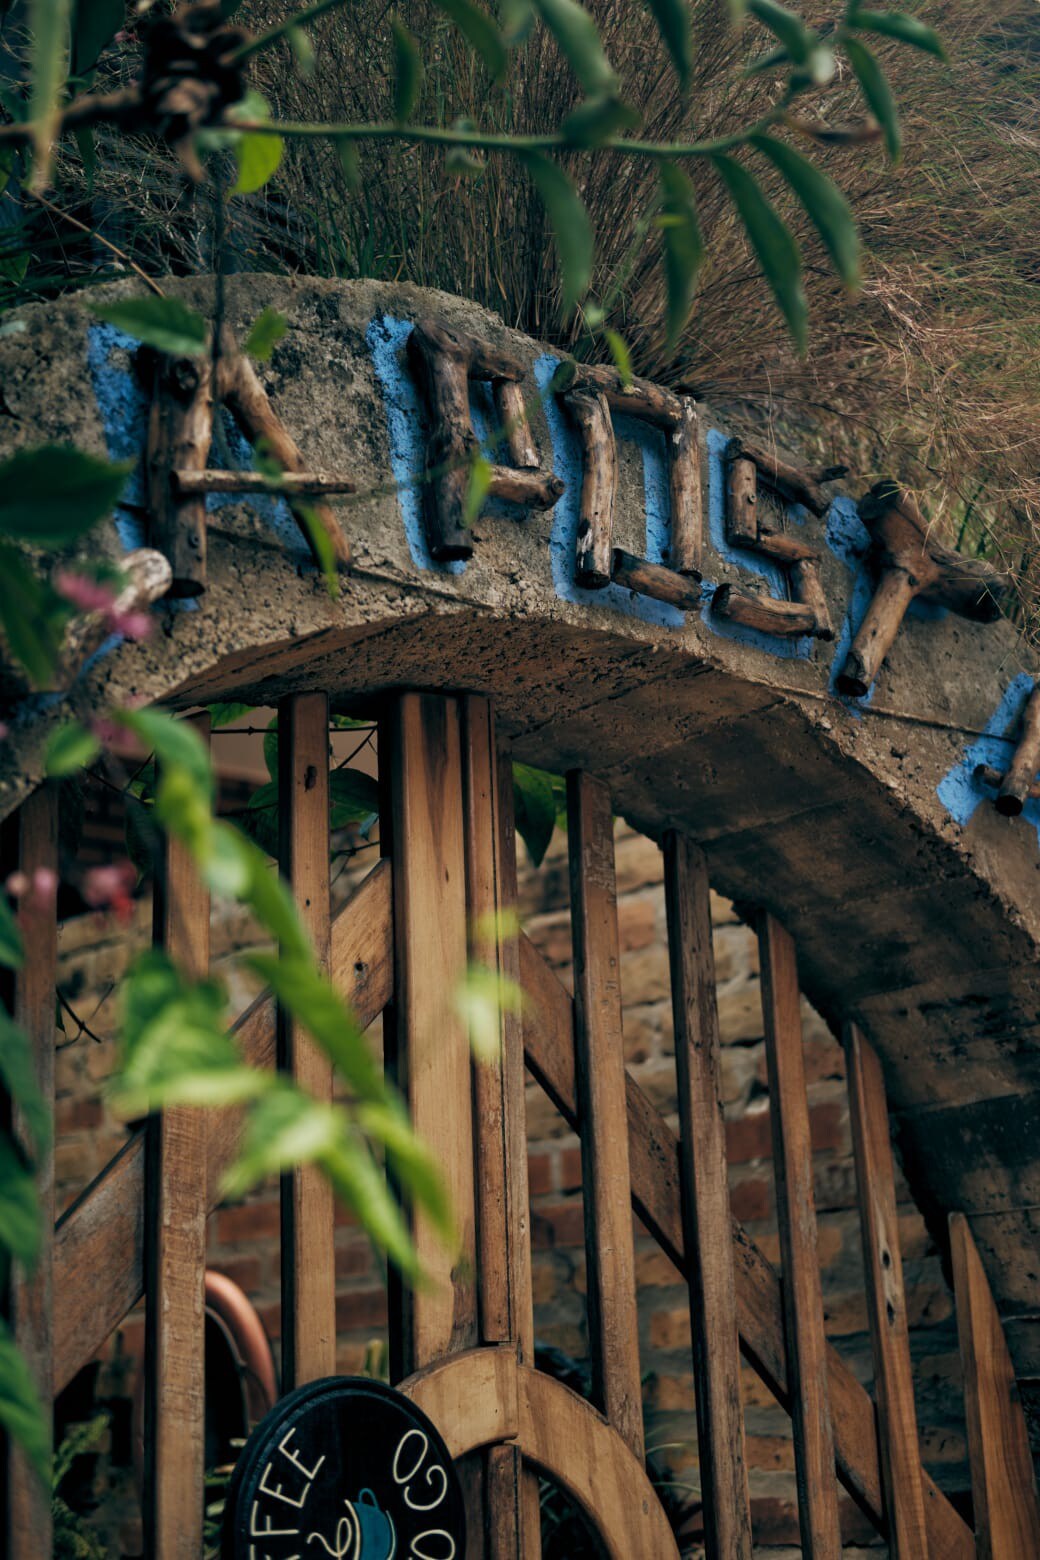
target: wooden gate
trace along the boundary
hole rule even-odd
[[[387,1062],[448,1178],[463,1245],[450,1256],[420,1218],[414,1238],[433,1285],[391,1291],[392,1380],[432,1416],[466,1473],[471,1555],[530,1560],[539,1555],[538,1475],[560,1483],[617,1560],[665,1560],[679,1549],[644,1467],[632,1208],[688,1281],[707,1554],[733,1560],[753,1553],[738,1362],[741,1351],[793,1417],[803,1553],[830,1560],[840,1553],[838,1480],[903,1560],[971,1560],[973,1530],[922,1470],[917,1441],[885,1099],[879,1061],[854,1027],[845,1033],[877,1386],[876,1404],[824,1340],[794,945],[777,918],[758,913],[783,1278],[729,1214],[707,864],[695,843],[673,832],[663,836],[679,1109],[678,1136],[624,1070],[611,796],[590,772],[566,777],[575,980],[573,998],[517,926],[511,771],[486,698],[401,693],[381,709],[382,859],[333,920],[329,904],[328,701],[321,692],[288,696],[279,708],[281,861],[323,963],[365,1026],[384,1012]],[[18,1278],[9,1297],[12,1325],[43,1393],[57,1393],[94,1354],[144,1292],[147,1296],[148,1554],[162,1560],[202,1554],[203,1281],[206,1219],[237,1143],[237,1115],[173,1110],[143,1126],[58,1223],[32,1279]],[[594,1405],[535,1370],[524,1101],[525,1066],[581,1136]],[[1040,1532],[1027,1445],[999,1327],[966,1224],[956,1223],[954,1245],[979,1553],[1009,1560],[1040,1554]],[[283,1390],[332,1372],[336,1363],[332,1203],[325,1183],[303,1168],[283,1185]],[[171,844],[156,897],[155,937],[192,971],[208,968],[208,903],[190,861]],[[332,1097],[333,1075],[321,1055],[262,994],[236,1022],[237,1039],[254,1066],[282,1065],[319,1097]],[[527,998],[523,1014],[501,1013],[498,1058],[477,1063],[450,997],[470,958],[518,980]],[[13,986],[13,1012],[34,1039],[40,1087],[53,1095],[55,938],[49,926]],[[57,866],[56,794],[44,787],[6,827],[7,870]],[[50,1554],[49,1505],[17,1454],[8,1465],[10,1552],[20,1558]],[[39,1176],[45,1208],[51,1182],[47,1164]]]

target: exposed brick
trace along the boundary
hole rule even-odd
[[[733,1216],[742,1223],[751,1222],[768,1218],[772,1210],[772,1181],[765,1177],[749,1177],[730,1186],[730,1203]]]
[[[544,1196],[553,1190],[553,1162],[551,1153],[534,1151],[529,1154],[528,1163],[528,1178],[529,1196],[534,1197]]]
[[[336,1296],[336,1322],[337,1332],[346,1332],[365,1327],[384,1327],[387,1321],[387,1297],[384,1288],[343,1291]]]
[[[644,1398],[647,1408],[657,1412],[693,1412],[695,1403],[695,1387],[692,1373],[672,1374],[652,1372],[646,1380]]]
[[[559,1187],[560,1191],[567,1193],[580,1190],[582,1186],[581,1146],[573,1145],[562,1150],[558,1159]]]
[[[649,1336],[652,1347],[668,1351],[689,1350],[692,1346],[692,1336],[689,1309],[687,1305],[673,1308],[656,1310],[650,1319]]]
[[[621,900],[618,909],[619,946],[622,954],[646,948],[657,941],[657,906],[653,898],[643,897],[636,899]],[[629,990],[627,975],[629,965],[625,965],[622,970],[627,994]],[[633,989],[630,1000],[640,1000],[639,995]]]
[[[638,1286],[657,1287],[685,1284],[685,1277],[675,1266],[662,1250],[655,1248],[637,1251],[635,1262],[636,1281]]]
[[[59,1134],[85,1129],[94,1129],[101,1125],[104,1115],[104,1111],[100,1099],[93,1097],[78,1099],[71,1099],[57,1103],[55,1111],[55,1130]]]
[[[263,1263],[259,1255],[219,1258],[210,1263],[214,1270],[224,1275],[248,1293],[253,1294],[260,1289],[263,1279]]]
[[[336,1246],[335,1253],[335,1273],[337,1278],[356,1278],[369,1275],[373,1270],[373,1251],[367,1239],[352,1239]]]
[[[582,1204],[579,1198],[569,1202],[540,1207],[532,1211],[532,1244],[537,1248],[579,1246],[584,1244],[584,1224]]]
[[[756,1108],[725,1122],[727,1158],[730,1164],[741,1164],[770,1157],[772,1150],[770,1119],[768,1108]]]
[[[793,1440],[789,1437],[773,1436],[747,1435],[746,1440],[746,1458],[749,1468],[764,1471],[786,1471],[793,1470],[795,1465]]]
[[[280,1207],[277,1201],[237,1205],[220,1209],[217,1215],[217,1238],[223,1244],[235,1244],[241,1241],[267,1240],[278,1236],[280,1229]]]
[[[670,998],[669,960],[666,944],[662,940],[626,955],[622,960],[621,977],[623,995],[626,1003],[648,1003]]]

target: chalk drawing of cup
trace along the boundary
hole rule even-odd
[[[360,1541],[357,1560],[393,1560],[396,1550],[396,1534],[392,1520],[380,1507],[376,1496],[371,1489],[365,1488],[360,1491],[353,1509],[359,1524]]]
[[[348,1515],[339,1519],[331,1544],[325,1535],[313,1531],[307,1538],[308,1545],[316,1541],[333,1560],[359,1560],[362,1553],[360,1524],[355,1509],[350,1502],[345,1500],[344,1505]]]

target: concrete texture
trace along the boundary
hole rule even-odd
[[[360,493],[341,508],[358,565],[338,600],[330,600],[280,504],[223,502],[210,515],[210,587],[196,609],[161,609],[152,639],[102,656],[61,700],[13,700],[0,778],[0,812],[9,809],[39,777],[45,734],[67,715],[133,697],[181,706],[231,697],[268,704],[289,689],[327,687],[337,709],[371,709],[385,690],[406,686],[491,692],[519,758],[557,771],[581,763],[610,783],[618,811],[650,837],[677,826],[704,842],[721,893],[777,912],[798,941],[803,988],[830,1019],[857,1018],[881,1052],[908,1164],[940,1234],[944,1212],[961,1207],[973,1216],[995,1290],[1009,1315],[1040,1313],[1035,1214],[1040,1159],[1022,1139],[1022,1114],[1040,1083],[1040,852],[1035,821],[1000,819],[972,778],[973,751],[984,739],[991,763],[1007,756],[1034,672],[1009,625],[979,626],[933,610],[910,615],[868,701],[848,702],[831,693],[834,669],[870,595],[862,529],[847,499],[819,522],[798,512],[787,519],[824,543],[823,579],[839,643],[790,646],[715,626],[707,607],[681,617],[618,592],[578,592],[568,581],[576,470],[566,427],[536,404],[549,353],[470,303],[406,287],[237,276],[229,284],[229,315],[240,334],[266,303],[285,311],[290,329],[262,373],[278,411],[314,466],[353,475]],[[406,479],[422,449],[421,417],[399,355],[409,322],[423,313],[508,346],[532,367],[527,400],[544,458],[572,482],[556,514],[485,514],[475,526],[476,556],[463,570],[429,567]],[[132,373],[131,344],[93,321],[83,296],[7,315],[0,339],[0,455],[49,438],[123,456],[142,450],[144,404]],[[665,540],[654,439],[623,439],[617,542],[650,555]],[[724,544],[719,527],[720,427],[703,408],[707,580],[778,586]],[[138,538],[142,519],[140,482],[97,545],[114,555]],[[211,289],[203,280],[169,287],[204,308]],[[249,453],[229,437],[228,459],[244,463]]]

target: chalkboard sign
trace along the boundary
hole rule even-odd
[[[307,1384],[283,1398],[255,1429],[241,1454],[229,1488],[224,1523],[222,1560],[385,1560],[464,1560],[465,1520],[461,1488],[445,1443],[433,1423],[403,1395],[369,1378],[338,1377]]]

